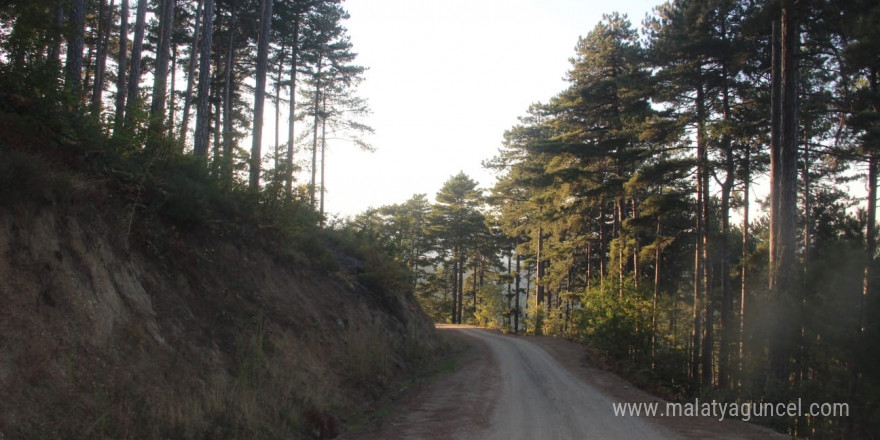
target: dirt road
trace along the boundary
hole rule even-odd
[[[552,342],[547,347],[554,355],[529,340],[465,326],[440,326],[441,331],[451,339],[469,347],[461,353],[455,373],[445,375],[414,392],[397,405],[392,415],[388,416],[370,432],[345,436],[349,439],[621,439],[646,440],[680,438],[728,438],[745,439],[774,437],[773,432],[741,423],[719,423],[714,420],[624,417],[614,416],[613,402],[660,401],[628,386],[625,381],[609,374],[598,382],[588,379],[569,362],[559,363],[560,344]],[[610,390],[609,384],[624,391],[624,396]]]
[[[629,439],[650,440],[670,438],[664,431],[636,417],[614,417],[611,399],[573,375],[547,354],[544,350],[528,341],[473,329],[459,329],[466,334],[476,338],[488,345],[499,364],[501,381],[497,403],[491,413],[488,430],[479,437],[490,439],[535,439],[539,438],[566,439]]]

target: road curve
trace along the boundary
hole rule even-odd
[[[615,417],[612,404],[615,400],[571,373],[540,347],[524,339],[466,326],[438,325],[438,329],[450,339],[471,346],[461,353],[457,361],[459,368],[453,373],[434,380],[401,402],[395,412],[381,421],[381,425],[373,431],[347,434],[344,438],[358,440],[399,439],[612,439],[651,440],[673,438],[661,427],[638,417]]]
[[[612,399],[593,387],[574,376],[541,348],[526,340],[471,328],[453,329],[487,344],[499,366],[500,387],[486,432],[479,433],[479,438],[494,439],[628,439],[649,440],[670,438],[661,429],[637,417],[616,417],[613,412]]]

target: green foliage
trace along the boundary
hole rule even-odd
[[[634,359],[643,364],[649,358],[651,341],[651,301],[643,289],[636,289],[627,283],[622,291],[612,284],[606,287],[594,287],[584,293],[582,300],[583,308],[576,313],[578,325],[583,329],[582,339],[590,345],[608,352],[614,359]]]
[[[331,243],[339,247],[341,251],[357,260],[354,267],[356,274],[357,281],[372,292],[382,295],[400,295],[412,293],[411,273],[398,261],[394,257],[376,233],[377,231],[362,223],[351,221],[346,221],[333,226],[327,233]]]
[[[70,193],[73,185],[73,177],[65,173],[59,172],[46,172],[45,163],[45,158],[29,153],[18,151],[8,151],[0,148],[4,157],[0,164],[0,206],[10,207],[23,203],[47,203],[56,201]]]
[[[501,328],[506,327],[507,311],[506,302],[502,293],[500,286],[492,284],[484,286],[478,293],[478,301],[476,311],[474,314],[474,318],[476,325],[489,328]]]

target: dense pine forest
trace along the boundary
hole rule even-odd
[[[323,161],[328,135],[348,135],[365,150],[370,148],[359,136],[373,130],[358,121],[368,110],[366,102],[355,94],[365,68],[355,63],[356,55],[343,23],[348,17],[339,0],[278,2],[233,0],[229,1],[200,0],[196,2],[138,0],[132,11],[129,1],[46,1],[31,2],[13,1],[0,9],[3,94],[22,99],[61,103],[85,119],[75,123],[98,126],[104,134],[136,151],[142,149],[163,158],[186,153],[207,164],[209,171],[229,190],[244,185],[254,191],[262,190],[277,199],[303,199],[323,212]],[[264,146],[264,124],[274,117],[274,142]],[[305,185],[294,185],[295,175],[307,167]]]
[[[255,210],[259,227],[273,222],[299,240],[314,240],[319,230],[365,261],[360,282],[376,291],[416,293],[424,309],[438,322],[472,323],[520,334],[555,335],[584,341],[632,379],[670,399],[715,398],[729,401],[846,402],[849,417],[788,417],[756,420],[795,436],[809,438],[875,438],[880,429],[880,311],[876,220],[880,143],[880,4],[869,0],[673,0],[657,6],[640,24],[612,12],[576,42],[565,89],[526,109],[518,124],[508,129],[497,155],[482,162],[498,179],[485,188],[464,173],[453,175],[432,199],[423,194],[343,220],[325,220],[323,179],[326,138],[342,131],[370,150],[361,137],[372,130],[360,121],[369,108],[355,92],[364,75],[343,24],[348,15],[339,0],[119,0],[12,0],[0,8],[0,105],[3,111],[36,113],[49,133],[98,146],[139,166],[120,170],[138,198],[147,175],[166,182],[162,213],[183,228],[207,228],[204,211]],[[273,118],[274,142],[264,146],[264,121]],[[161,167],[179,167],[184,174],[164,175]],[[209,191],[191,181],[210,182]]]
[[[499,155],[484,162],[499,178],[487,189],[462,173],[451,177],[430,203],[426,195],[369,211],[352,220],[349,226],[378,241],[408,267],[423,307],[439,321],[496,326],[518,333],[547,334],[580,339],[607,354],[637,381],[673,398],[705,397],[741,401],[849,402],[851,417],[796,417],[759,420],[793,435],[814,438],[872,438],[878,432],[880,339],[877,263],[876,194],[880,140],[878,74],[880,67],[880,7],[874,2],[766,2],[682,0],[659,5],[639,28],[620,14],[610,14],[576,43],[565,90],[530,107],[517,125],[507,131]]]

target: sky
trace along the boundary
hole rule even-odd
[[[532,103],[546,101],[566,87],[565,79],[578,37],[586,35],[602,18],[602,14],[615,11],[627,14],[635,27],[660,0],[621,0],[614,3],[586,0],[347,0],[343,3],[351,18],[344,23],[358,56],[357,63],[368,68],[357,93],[368,100],[372,113],[363,121],[376,131],[365,139],[375,148],[375,152],[363,152],[354,144],[345,140],[329,141],[326,162],[326,212],[347,217],[373,207],[403,202],[414,194],[427,193],[430,200],[448,178],[462,170],[486,189],[494,185],[494,174],[482,168],[481,162],[494,156],[501,146],[504,131],[514,126]]]

